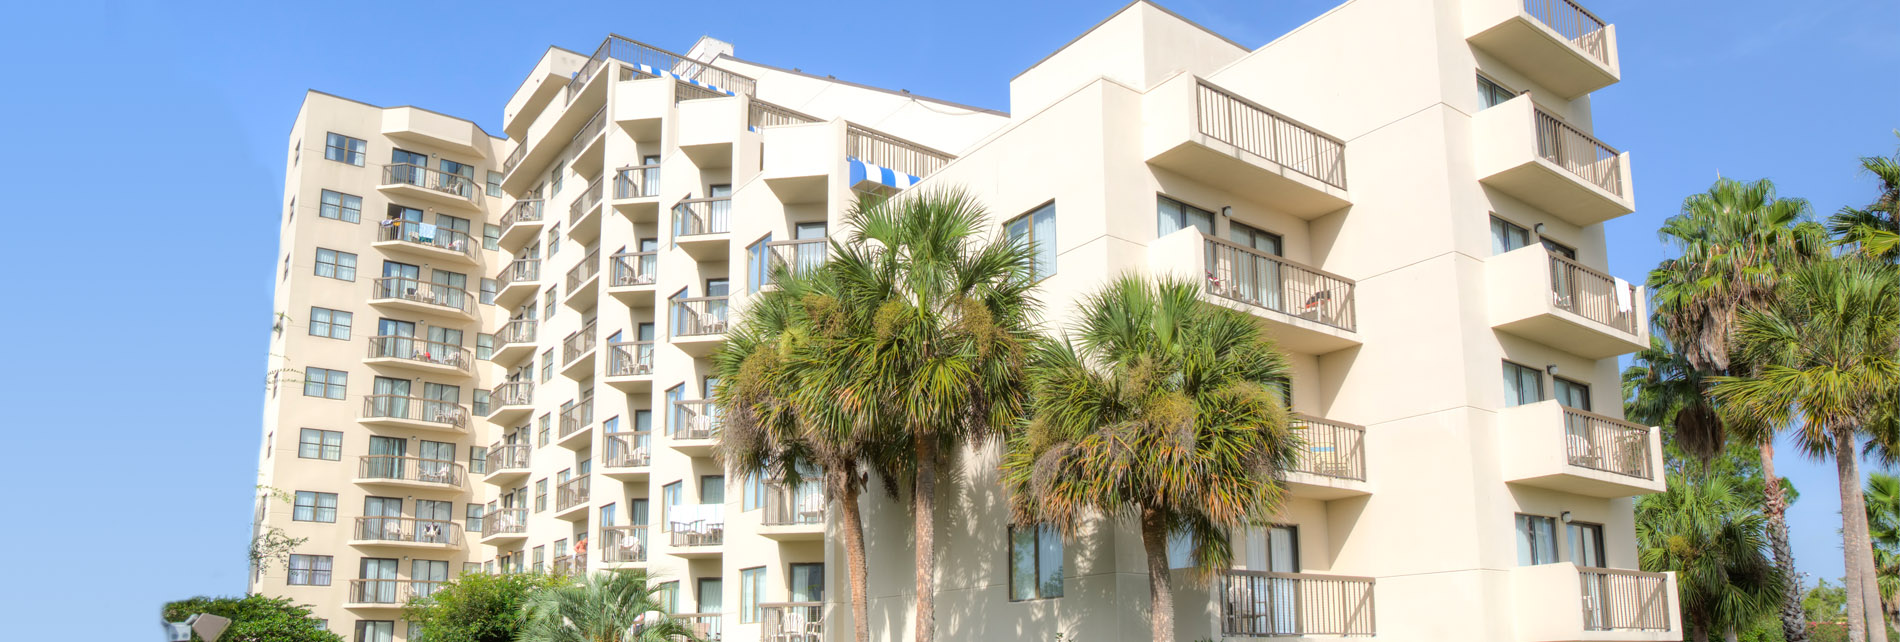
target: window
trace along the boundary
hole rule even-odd
[[[1566,525],[1566,530],[1570,548],[1570,561],[1580,567],[1599,568],[1605,567],[1603,540],[1603,527],[1598,524],[1572,522]]]
[[[1566,407],[1587,412],[1592,410],[1590,394],[1590,387],[1586,384],[1558,377],[1553,377],[1555,398],[1562,405]]]
[[[657,600],[664,611],[668,613],[677,613],[679,608],[679,598],[678,581],[669,581],[658,584],[655,590]]]
[[[294,498],[293,521],[303,521],[331,523],[336,522],[337,497],[336,493],[327,493],[307,491],[297,491]]]
[[[358,196],[327,190],[322,190],[320,195],[321,199],[319,214],[321,218],[335,219],[351,223],[360,223],[362,199]]]
[[[290,270],[290,255],[285,253],[282,263],[282,270],[280,278],[280,282],[282,281],[287,280]]]
[[[703,577],[697,579],[696,586],[697,591],[696,598],[698,611],[708,613],[723,613],[723,579],[716,577]]]
[[[545,292],[544,299],[543,319],[550,320],[555,316],[558,310],[558,296],[559,284],[555,283],[550,285],[549,289]]]
[[[1178,569],[1191,568],[1195,566],[1193,554],[1195,539],[1193,535],[1185,531],[1170,532],[1166,544],[1166,552],[1169,569]]]
[[[405,642],[423,642],[422,631],[422,623],[417,621],[408,621]]]
[[[547,232],[546,248],[547,258],[552,258],[559,249],[561,236],[558,222],[551,224]]]
[[[672,507],[683,504],[683,489],[682,482],[675,482],[662,486],[662,497],[660,526],[662,531],[671,531],[670,515]]]
[[[354,281],[356,273],[357,259],[356,254],[317,247],[315,272],[317,276],[332,278],[345,281]]]
[[[1530,234],[1527,229],[1495,216],[1490,216],[1490,222],[1492,253],[1496,255],[1512,251],[1530,245]]]
[[[538,513],[545,511],[547,505],[548,483],[548,479],[545,478],[535,481],[535,502],[534,511]]]
[[[1551,517],[1520,514],[1516,514],[1516,534],[1519,566],[1525,566],[1554,563],[1558,561],[1554,530],[1555,520]]]
[[[532,551],[532,571],[539,572],[543,570],[545,562],[545,546],[535,546]]]
[[[361,167],[365,164],[366,141],[331,132],[327,133],[325,155],[326,159],[345,163]]]
[[[1488,108],[1507,101],[1513,98],[1515,94],[1510,90],[1482,75],[1477,75],[1476,80],[1480,110]]]
[[[304,395],[340,400],[345,398],[347,379],[347,372],[312,367],[305,370]]]
[[[468,470],[475,474],[486,474],[486,469],[487,447],[479,446],[469,446],[468,454],[469,460]]]
[[[551,198],[558,194],[562,185],[563,172],[565,160],[556,160],[550,171],[549,180],[550,190],[547,197]]]
[[[1212,236],[1214,232],[1214,213],[1175,200],[1165,196],[1158,196],[1158,236],[1166,236],[1174,232],[1191,226],[1199,229],[1203,235]]]
[[[482,333],[477,335],[477,342],[475,352],[476,358],[480,360],[488,360],[492,359],[495,346],[495,337],[491,334]]]
[[[759,605],[764,585],[766,570],[763,566],[739,570],[740,606],[740,623],[757,623],[762,621],[762,610]]]
[[[289,559],[286,583],[290,585],[323,586],[331,585],[333,557],[328,556],[291,554]]]
[[[822,563],[795,563],[789,565],[791,602],[824,602],[824,567]]]
[[[699,492],[700,505],[716,504],[723,504],[725,500],[724,495],[724,475],[703,475],[700,477]]]
[[[1034,279],[1039,281],[1055,274],[1057,265],[1056,250],[1055,204],[1051,202],[1004,224],[1004,230],[1011,241],[1025,240],[1034,249]]]
[[[499,239],[501,235],[501,229],[498,225],[485,224],[483,230],[483,248],[489,250],[499,250]]]
[[[476,416],[483,417],[489,415],[490,405],[490,391],[478,388],[473,391],[473,412]]]
[[[349,312],[317,307],[312,307],[309,328],[310,335],[343,340],[349,340],[352,326],[353,314]]]
[[[1543,400],[1542,372],[1536,369],[1506,361],[1503,365],[1503,376],[1505,391],[1505,407],[1511,407],[1539,402]]]
[[[296,210],[296,198],[294,195],[289,201],[286,211],[285,224],[287,225],[294,221],[294,217]]]
[[[1010,600],[1015,601],[1061,597],[1063,590],[1062,580],[1063,546],[1059,534],[1049,526],[1019,527],[1011,525],[1009,529],[1010,541]]]
[[[488,278],[482,278],[480,281],[480,303],[486,305],[494,305],[498,292],[498,281]]]
[[[502,186],[503,174],[499,172],[491,171],[486,172],[486,195],[492,197],[499,197],[503,196]]]
[[[757,471],[752,471],[747,474],[742,487],[742,512],[762,509],[766,489],[763,479]]]
[[[537,447],[544,447],[548,446],[550,439],[551,414],[543,414],[538,421],[538,430]]]
[[[771,267],[770,244],[773,238],[769,233],[764,236],[746,248],[748,258],[747,293],[757,294],[771,277]]]
[[[393,642],[394,621],[374,621],[362,620],[357,622],[355,642]]]
[[[306,428],[301,428],[298,452],[298,458],[318,459],[336,461],[340,460],[343,433],[339,431],[334,431]]]
[[[545,383],[551,380],[554,368],[553,349],[551,348],[543,352],[541,359],[542,363],[540,382]]]
[[[300,164],[301,148],[301,137],[293,143],[292,162],[292,166],[295,167]]]

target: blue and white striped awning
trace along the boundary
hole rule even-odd
[[[643,73],[661,78],[670,78],[696,86],[730,95],[736,95],[734,91],[722,88],[693,79],[684,78],[666,70],[658,70],[646,64],[633,65]]]
[[[847,155],[850,185],[854,186],[867,181],[881,184],[899,189],[905,189],[919,182],[921,178],[888,168],[869,163]]]

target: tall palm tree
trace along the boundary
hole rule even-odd
[[[1185,281],[1152,282],[1125,276],[1081,302],[1074,340],[1043,342],[1032,363],[1032,416],[1011,435],[1001,469],[1015,522],[1049,524],[1070,535],[1089,516],[1102,514],[1132,518],[1138,524],[1150,576],[1152,640],[1174,640],[1173,593],[1166,548],[1171,534],[1192,535],[1196,564],[1204,579],[1231,565],[1228,533],[1268,519],[1280,509],[1285,492],[1277,475],[1295,464],[1299,444],[1282,395],[1290,371],[1285,358],[1249,315],[1200,301],[1198,285]]]
[[[664,603],[659,594],[662,589],[651,583],[643,570],[597,572],[572,585],[542,588],[531,594],[522,611],[524,622],[517,639],[521,642],[676,642],[680,640],[698,641],[703,639],[690,625],[662,612]]]
[[[1888,437],[1868,431],[1889,424],[1885,421],[1900,385],[1900,287],[1893,265],[1858,256],[1809,262],[1786,275],[1772,302],[1744,312],[1736,329],[1735,348],[1754,371],[1743,377],[1713,377],[1712,391],[1725,418],[1754,418],[1777,425],[1801,424],[1795,434],[1804,451],[1815,457],[1833,457],[1836,463],[1842,506],[1844,559],[1847,573],[1850,640],[1886,641],[1885,627],[1877,613],[1879,603],[1859,463],[1859,437],[1871,436],[1878,440]]]
[[[1900,582],[1900,477],[1885,473],[1876,472],[1869,475],[1866,488],[1867,516],[1883,619],[1892,625],[1900,625]]]
[[[1875,156],[1860,158],[1863,171],[1877,179],[1880,183],[1878,196],[1869,204],[1860,208],[1844,207],[1830,218],[1829,227],[1842,244],[1851,245],[1859,252],[1881,260],[1892,261],[1900,258],[1900,157],[1886,157]]]
[[[1743,371],[1731,359],[1729,333],[1743,309],[1771,300],[1782,271],[1827,253],[1827,231],[1809,219],[1810,209],[1805,200],[1780,198],[1768,180],[1745,183],[1721,177],[1707,192],[1686,197],[1680,213],[1666,220],[1658,235],[1679,250],[1679,256],[1663,261],[1646,279],[1653,298],[1654,324],[1689,368],[1676,374],[1693,375],[1707,398],[1706,378]],[[1769,522],[1769,541],[1777,565],[1788,583],[1779,612],[1785,642],[1805,642],[1809,635],[1802,610],[1785,515],[1788,502],[1774,469],[1774,426],[1755,422],[1708,421],[1706,407],[1715,407],[1713,400],[1673,427],[1672,440],[1687,453],[1706,460],[1720,451],[1731,436],[1757,450],[1766,476],[1764,509]]]
[[[1766,553],[1765,518],[1733,477],[1711,471],[1712,466],[1689,464],[1690,472],[1669,474],[1666,492],[1638,498],[1635,509],[1640,566],[1647,572],[1677,572],[1681,610],[1695,642],[1706,642],[1716,632],[1731,642],[1737,638],[1737,630],[1778,608],[1786,583]]]

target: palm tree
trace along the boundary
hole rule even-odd
[[[1032,361],[1032,417],[1013,431],[1003,460],[1002,477],[1011,498],[1014,522],[1049,524],[1068,535],[1093,514],[1129,517],[1137,521],[1150,575],[1152,640],[1173,641],[1173,592],[1166,550],[1170,536],[1185,534],[1193,537],[1195,561],[1203,579],[1232,564],[1227,533],[1267,520],[1279,510],[1285,493],[1277,474],[1295,464],[1299,445],[1283,397],[1289,370],[1286,360],[1249,315],[1200,301],[1198,285],[1185,281],[1152,282],[1125,276],[1081,302],[1075,340],[1044,341]]]
[[[1832,456],[1837,466],[1842,506],[1844,559],[1847,573],[1850,640],[1886,641],[1885,627],[1878,615],[1867,617],[1879,604],[1859,463],[1858,439],[1865,434],[1879,440],[1885,436],[1869,432],[1883,425],[1895,394],[1900,392],[1900,294],[1892,265],[1857,256],[1811,262],[1787,274],[1773,301],[1744,313],[1736,329],[1735,348],[1754,371],[1745,377],[1713,377],[1712,391],[1725,418],[1745,417],[1777,425],[1802,424],[1795,434],[1804,451],[1815,457]]]
[[[1867,515],[1883,619],[1893,625],[1900,625],[1900,604],[1896,594],[1900,592],[1900,478],[1890,474],[1876,472],[1869,475],[1866,488]]]
[[[1769,180],[1745,183],[1721,177],[1706,192],[1686,198],[1680,213],[1667,219],[1658,235],[1681,251],[1679,256],[1663,261],[1646,279],[1653,296],[1654,324],[1686,366],[1658,374],[1692,378],[1707,399],[1707,377],[1743,372],[1731,359],[1729,333],[1743,309],[1771,300],[1783,270],[1825,254],[1828,242],[1825,228],[1809,220],[1809,206],[1804,200],[1780,198]],[[1709,421],[1708,409],[1717,406],[1710,398],[1688,416],[1673,424],[1671,439],[1685,452],[1705,460],[1717,454],[1731,436],[1758,450],[1766,478],[1764,508],[1769,524],[1769,540],[1777,566],[1787,582],[1779,615],[1785,642],[1804,642],[1808,639],[1785,517],[1787,499],[1774,469],[1774,426],[1755,422]]]
[[[1875,177],[1880,183],[1879,194],[1873,202],[1861,208],[1844,207],[1830,218],[1829,227],[1843,245],[1853,245],[1859,252],[1881,260],[1892,261],[1900,257],[1900,157],[1874,157],[1860,158],[1863,171]]]
[[[1715,631],[1731,642],[1737,639],[1737,631],[1777,608],[1786,584],[1766,552],[1765,519],[1733,476],[1712,471],[1713,465],[1690,465],[1692,472],[1669,474],[1666,492],[1638,498],[1635,509],[1636,531],[1641,569],[1653,572],[1673,571],[1677,573],[1681,611],[1695,642],[1706,642]]]
[[[524,623],[517,639],[521,642],[671,642],[703,639],[690,625],[662,612],[664,603],[659,594],[663,590],[650,582],[644,571],[631,570],[595,573],[572,585],[543,588],[531,594],[522,611]]]

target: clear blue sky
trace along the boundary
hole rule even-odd
[[[1008,79],[1119,7],[1122,1],[978,2],[953,3],[513,3],[375,2],[178,4],[159,2],[23,3],[8,7],[9,36],[0,42],[8,93],[0,103],[0,121],[9,124],[0,171],[11,226],[0,261],[10,302],[0,327],[15,366],[0,373],[0,398],[8,402],[7,467],[16,486],[1,499],[0,621],[26,626],[3,637],[44,640],[66,618],[62,639],[155,640],[158,603],[196,593],[238,593],[242,588],[260,414],[286,132],[307,87],[383,105],[412,104],[469,118],[497,132],[503,102],[549,43],[589,53],[609,30],[678,50],[705,33],[735,43],[741,57],[984,107],[1005,108]],[[1785,195],[1808,197],[1822,214],[1869,199],[1873,183],[1855,171],[1857,156],[1894,152],[1900,119],[1899,6],[1889,0],[1679,2],[1586,0],[1588,7],[1618,26],[1624,81],[1597,94],[1596,131],[1608,143],[1633,152],[1638,213],[1609,224],[1613,272],[1635,282],[1663,256],[1653,230],[1688,194],[1705,188],[1716,175],[1775,178]],[[1841,575],[1834,473],[1784,447],[1781,464],[1805,495],[1791,515],[1800,568],[1822,578]],[[1167,6],[1252,48],[1331,8],[1332,0],[1181,0]]]

